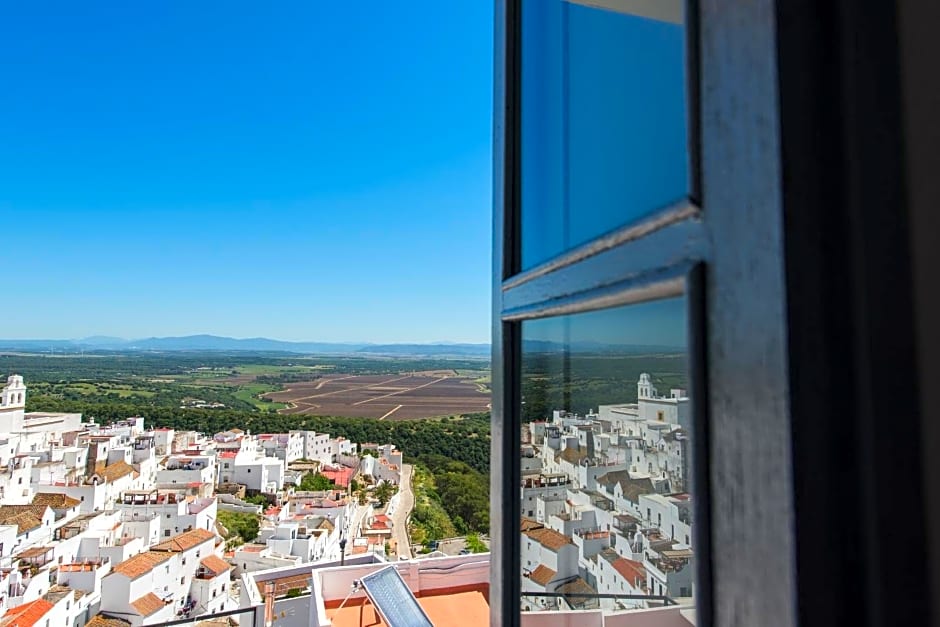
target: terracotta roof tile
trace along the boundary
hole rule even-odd
[[[526,536],[538,542],[544,547],[553,551],[557,551],[566,545],[573,544],[571,539],[554,530],[546,528],[534,529],[524,532]]]
[[[266,589],[268,583],[273,584],[273,591],[276,596],[284,594],[293,589],[304,589],[311,586],[312,577],[310,573],[305,574],[291,575],[263,581],[257,581],[257,586],[262,596],[266,594]]]
[[[115,566],[112,572],[124,575],[131,579],[135,579],[149,572],[155,567],[172,558],[173,553],[147,551],[134,556]]]
[[[555,454],[555,461],[562,459],[573,464],[577,464],[587,458],[587,452],[572,447],[568,447]]]
[[[556,576],[557,572],[542,564],[540,564],[529,576],[530,580],[544,587]]]
[[[68,509],[80,505],[81,501],[65,494],[57,493],[46,493],[40,492],[35,494],[31,504],[36,505],[43,505],[48,506],[54,509]]]
[[[201,529],[195,529],[178,535],[166,541],[151,547],[151,551],[172,552],[180,552],[189,550],[203,543],[211,540],[215,540],[216,536],[212,531]]]
[[[613,568],[622,576],[635,588],[641,588],[646,586],[646,572],[643,563],[625,558],[620,558],[612,562]]]
[[[200,564],[214,575],[220,575],[234,567],[216,555],[212,554],[200,560]]]
[[[18,529],[17,533],[21,534],[27,531],[40,527],[42,524],[42,518],[48,506],[36,504],[30,504],[28,505],[4,505],[0,506],[0,525],[16,525]]]
[[[558,587],[555,591],[564,594],[597,594],[597,591],[591,586],[581,577],[577,577],[577,578]],[[581,597],[579,598],[573,598],[568,602],[570,602],[576,605],[583,603],[586,599]]]
[[[130,603],[134,610],[141,616],[146,617],[151,615],[164,608],[166,604],[154,594],[150,592]]]
[[[85,625],[85,627],[131,627],[131,623],[118,618],[108,617],[101,614],[97,614],[89,621]]]
[[[37,623],[50,610],[54,607],[52,603],[41,598],[34,601],[20,605],[7,611],[0,623],[5,627],[31,627]]]
[[[15,554],[15,557],[21,559],[29,559],[46,556],[48,554],[54,552],[54,547],[50,546],[34,546],[24,550],[21,553]]]
[[[125,461],[121,460],[108,465],[97,474],[103,477],[106,481],[111,482],[128,475],[136,472],[133,467],[128,464]]]
[[[75,593],[81,591],[74,590],[67,586],[57,585],[53,585],[43,597],[46,600],[54,605],[63,598],[69,595],[76,599]]]
[[[622,470],[611,472],[597,478],[598,483],[607,486],[608,491],[613,491],[614,484],[619,484],[624,497],[631,502],[637,502],[639,495],[656,493],[652,482],[649,478],[635,479],[631,478],[628,471]]]
[[[524,532],[544,527],[545,526],[533,519],[522,517],[521,526],[521,531]]]

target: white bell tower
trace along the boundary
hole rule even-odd
[[[26,387],[24,384],[23,377],[19,375],[10,375],[7,380],[7,384],[3,389],[0,398],[0,408],[25,408],[26,396]]]
[[[638,388],[638,399],[646,399],[655,398],[657,391],[653,386],[650,379],[650,375],[646,373],[642,373],[637,384]]]
[[[0,394],[0,433],[7,433],[22,431],[25,414],[26,390],[22,375],[10,375]]]

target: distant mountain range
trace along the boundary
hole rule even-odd
[[[22,351],[36,353],[99,351],[150,351],[161,352],[206,351],[282,352],[306,354],[326,354],[347,355],[364,354],[409,357],[420,356],[490,358],[491,344],[458,343],[392,344],[310,342],[293,342],[262,338],[234,338],[203,334],[178,337],[154,337],[131,340],[113,337],[97,336],[73,340],[0,340],[0,351]],[[680,348],[672,346],[636,345],[612,345],[596,342],[581,342],[571,344],[570,351],[580,353],[603,353],[636,354],[654,352],[677,353],[684,351]],[[531,352],[559,352],[565,348],[562,343],[539,340],[530,340],[523,343],[524,350]]]
[[[154,337],[129,340],[115,337],[97,336],[72,340],[41,339],[31,340],[0,339],[0,350],[50,353],[55,352],[108,351],[155,351],[159,352],[194,351],[208,351],[283,352],[307,354],[363,354],[417,356],[445,356],[490,357],[490,344],[433,343],[425,344],[384,344],[281,341],[267,338],[234,338],[203,334],[178,337]]]

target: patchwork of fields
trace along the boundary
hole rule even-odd
[[[264,396],[276,402],[287,403],[289,408],[280,410],[281,414],[312,414],[345,417],[363,417],[387,420],[410,419],[489,411],[490,395],[484,386],[470,378],[444,373],[416,373],[392,375],[328,375],[314,381],[288,384],[284,391],[269,393]]]

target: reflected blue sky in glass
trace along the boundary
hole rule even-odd
[[[652,346],[658,348],[672,348],[678,351],[687,350],[687,302],[685,298],[673,298],[633,305],[572,315],[532,320],[524,323],[524,340],[530,342],[563,343],[576,344],[575,349],[589,350],[593,348],[608,350],[620,347],[635,347]]]
[[[524,270],[593,238],[685,197],[688,191],[688,165],[684,45],[684,26],[570,3],[560,0],[523,1],[521,142],[522,262]]]
[[[555,408],[583,413],[602,404],[636,402],[636,383],[643,372],[650,374],[656,385],[664,390],[687,387],[687,298],[676,298],[571,315],[524,321],[522,325],[522,408],[524,421],[549,418]]]

